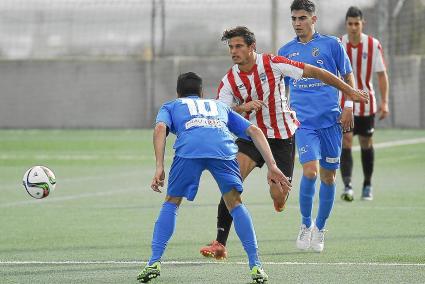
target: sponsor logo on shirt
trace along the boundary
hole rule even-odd
[[[300,78],[302,79],[294,80],[293,81],[293,86],[301,89],[318,87],[326,86],[327,84],[314,78]]]
[[[316,47],[312,49],[312,56],[317,57],[319,54],[319,48],[316,48]]]
[[[363,59],[367,59],[368,54],[366,53],[368,52],[363,52],[362,55]]]
[[[259,76],[260,80],[264,83],[267,79],[267,77],[265,73],[261,73]]]
[[[290,54],[286,57],[289,59],[291,58],[299,55],[299,52],[295,52]]]
[[[209,118],[204,118],[200,117],[202,118],[194,118],[185,123],[185,128],[188,129],[194,127],[205,127],[220,128],[224,127],[222,120]]]

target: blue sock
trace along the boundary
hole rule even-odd
[[[236,232],[248,256],[250,270],[254,265],[261,267],[261,263],[259,259],[257,242],[254,228],[251,217],[246,207],[242,203],[236,207],[229,213],[233,216],[234,227]]]
[[[155,262],[160,260],[163,254],[168,242],[172,235],[174,231],[176,224],[176,219],[178,207],[176,204],[169,202],[164,202],[155,225],[153,233],[152,244],[152,254],[150,259],[147,265],[151,265]]]
[[[334,183],[330,185],[325,184],[322,180],[319,195],[319,203],[318,214],[316,220],[316,225],[319,230],[321,230],[324,228],[326,221],[329,216],[333,206],[335,196],[336,188],[336,184]]]
[[[316,177],[313,179],[306,178],[303,174],[300,185],[299,199],[300,209],[302,217],[302,224],[305,224],[308,229],[311,225],[311,217],[313,204],[313,200],[315,192],[315,185]]]

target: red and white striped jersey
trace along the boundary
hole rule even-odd
[[[285,94],[282,78],[286,76],[292,77],[299,80],[302,76],[304,67],[304,63],[293,61],[281,56],[276,56],[268,54],[256,54],[256,63],[250,72],[242,72],[236,63],[223,78],[218,89],[217,99],[225,103],[230,106],[243,104],[255,100],[261,100],[266,103],[268,107],[262,107],[262,109],[256,112],[250,112],[244,115],[252,123],[260,128],[267,138],[285,139],[292,136],[299,125],[295,112],[289,108]]]
[[[382,47],[378,40],[372,37],[362,33],[360,43],[356,46],[354,46],[349,42],[347,34],[342,37],[341,40],[346,50],[352,66],[355,79],[355,84],[356,88],[361,89],[369,93],[369,104],[361,103],[354,103],[354,116],[369,116],[375,114],[377,111],[377,107],[375,93],[372,82],[372,72],[381,72],[386,70]],[[344,98],[342,97],[341,105],[343,106],[344,102],[343,103]]]

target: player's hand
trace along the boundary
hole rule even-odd
[[[352,92],[345,94],[355,102],[362,102],[367,104],[369,101],[369,94],[365,91],[358,89],[353,89]]]
[[[251,101],[242,105],[242,108],[244,112],[258,111],[262,109],[262,107],[268,107],[266,103],[261,100],[254,100],[252,101]]]
[[[154,176],[152,180],[151,186],[152,190],[157,192],[161,193],[160,187],[163,187],[164,185],[165,176],[165,172],[163,168],[157,168],[155,172]]]
[[[267,177],[268,183],[269,185],[273,184],[277,184],[278,186],[282,188],[282,192],[285,191],[289,191],[292,189],[292,185],[287,178],[279,169],[276,165],[274,165],[268,169]]]
[[[290,192],[292,188],[291,184],[283,173],[278,169],[276,165],[269,169],[268,174],[268,180],[270,187],[270,195],[273,201],[275,210],[278,212],[282,212],[284,209]]]
[[[389,110],[388,103],[382,103],[380,106],[379,111],[380,115],[379,116],[379,120],[385,119],[389,114]]]
[[[344,107],[344,108],[341,115],[340,120],[341,125],[344,132],[350,131],[354,126],[354,122],[353,109],[352,107]]]

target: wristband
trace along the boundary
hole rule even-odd
[[[345,101],[344,105],[344,109],[345,107],[352,108],[353,108],[353,101]]]

